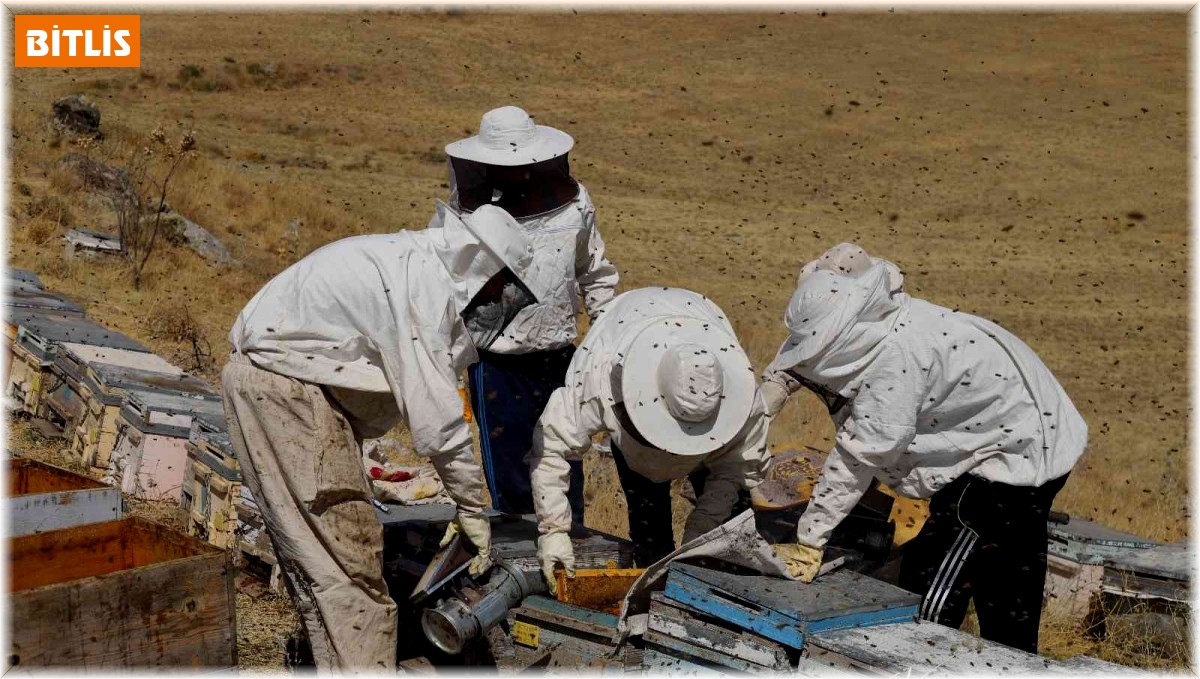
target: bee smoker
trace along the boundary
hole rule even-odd
[[[437,553],[410,598],[416,603],[433,600],[437,601],[422,612],[421,625],[426,638],[443,652],[453,655],[460,654],[469,642],[480,637],[492,627],[505,619],[508,610],[528,596],[546,591],[546,585],[539,571],[525,572],[500,559],[494,558],[490,570],[474,579],[466,571],[473,556],[465,547],[461,536],[457,536]]]

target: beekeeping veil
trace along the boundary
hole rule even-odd
[[[435,219],[443,238],[434,248],[454,281],[453,297],[477,350],[487,350],[520,309],[536,302],[539,292],[529,270],[533,255],[532,246],[515,220],[504,211],[493,206],[487,206],[460,218],[439,202]]]
[[[506,106],[485,113],[481,121],[479,134],[447,145],[450,198],[450,206],[459,212],[470,213],[484,205],[495,205],[508,211],[514,218],[523,219],[555,210],[575,198],[579,190],[578,185],[570,175],[568,155],[574,141],[568,134],[551,127],[536,125],[527,112],[514,106]]]
[[[903,276],[896,265],[889,261],[870,257],[859,246],[843,243],[802,267],[799,282],[786,310],[784,321],[791,333],[767,371],[785,370],[801,378],[802,382],[827,397],[850,397],[859,375],[883,348],[883,343],[896,324],[906,318],[908,297],[902,290]]]

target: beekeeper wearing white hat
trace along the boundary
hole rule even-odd
[[[440,224],[444,214],[469,214],[489,204],[502,207],[516,218],[535,247],[531,274],[548,293],[518,315],[492,346],[479,353],[479,359],[468,371],[471,405],[481,430],[481,456],[493,506],[504,513],[533,513],[533,500],[525,461],[536,423],[552,392],[561,386],[574,350],[581,300],[593,319],[612,298],[620,276],[605,255],[605,245],[596,226],[595,209],[584,186],[570,175],[568,156],[575,142],[569,134],[535,122],[525,110],[508,105],[483,114],[477,135],[446,145],[450,173],[450,205],[440,204],[431,225]],[[583,465],[573,462],[570,495],[577,518],[583,520]]]
[[[490,548],[490,529],[485,516],[481,473],[473,458],[471,437],[457,389],[457,374],[493,343],[510,320],[538,295],[537,281],[530,276],[533,248],[518,224],[500,208],[485,206],[464,219],[449,215],[441,228],[346,238],[315,251],[268,282],[243,309],[230,333],[233,352],[221,376],[228,429],[246,482],[261,511],[290,593],[295,600],[319,671],[395,671],[397,611],[382,574],[383,531],[371,502],[372,490],[361,461],[361,439],[379,436],[405,419],[417,453],[429,457],[459,510],[447,536],[461,530],[479,550],[471,571],[486,569]]]
[[[566,385],[554,392],[539,422],[529,460],[540,534],[539,555],[545,577],[553,589],[556,565],[573,574],[574,556],[569,533],[572,517],[566,498],[569,460],[578,459],[590,447],[593,435],[607,431],[629,508],[630,532],[638,565],[646,567],[674,549],[669,491],[671,480],[708,471],[683,535],[685,543],[729,520],[740,491],[747,491],[762,481],[768,459],[767,424],[753,369],[724,313],[706,297],[687,290],[671,288],[643,288],[616,297],[586,335],[568,370]]]
[[[1046,526],[1051,503],[1086,446],[1087,426],[1054,376],[1024,342],[992,322],[910,297],[902,291],[903,276],[894,263],[871,257],[857,245],[841,244],[805,266],[784,318],[790,334],[764,375],[763,393],[770,415],[777,413],[790,393],[804,385],[826,400],[838,430],[811,501],[798,523],[796,544],[775,546],[794,576],[809,582],[817,575],[825,542],[875,479],[907,497],[930,498],[930,516],[918,537],[906,544],[899,584],[924,596],[920,616],[955,628],[962,624],[969,599],[974,599],[982,637],[1036,653],[1046,567]]]

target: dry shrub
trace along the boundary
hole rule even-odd
[[[129,263],[135,291],[141,285],[143,272],[159,241],[163,228],[163,219],[170,182],[180,164],[194,156],[195,140],[192,132],[184,132],[176,141],[168,139],[162,128],[156,128],[149,136],[145,143],[131,150],[119,175],[129,180],[117,182],[104,190],[116,217],[123,254]]]
[[[42,219],[34,219],[27,222],[26,227],[26,231],[31,242],[36,245],[43,246],[50,242],[52,238],[59,233],[59,224]]]
[[[212,346],[188,305],[169,298],[161,300],[153,306],[148,316],[148,327],[154,337],[178,344],[180,347],[176,354],[182,361],[186,370],[193,373],[206,374],[214,370],[215,364],[213,358]]]

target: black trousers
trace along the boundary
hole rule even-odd
[[[621,452],[615,445],[610,445],[627,504],[630,538],[634,545],[634,556],[637,567],[647,567],[674,551],[673,519],[670,489],[671,481],[654,482],[629,468]],[[709,472],[707,468],[701,467],[687,476],[697,498],[701,497]],[[738,502],[729,517],[736,515],[750,506],[749,494],[741,491]]]
[[[1046,577],[1048,514],[1055,496],[1064,487],[1068,474],[1038,487],[1021,487],[988,481],[966,474],[932,495],[929,518],[918,535],[904,547],[899,584],[905,589],[924,596],[919,617],[958,629],[963,624],[969,601],[974,600],[982,638],[1037,654],[1039,625]]]
[[[534,512],[530,469],[524,458],[531,448],[534,429],[552,393],[563,384],[575,347],[569,345],[563,349],[514,355],[480,352],[480,361],[468,368],[471,405],[481,433],[481,458],[494,509],[505,513],[526,514]],[[572,462],[568,495],[575,523],[583,524],[583,462]]]

